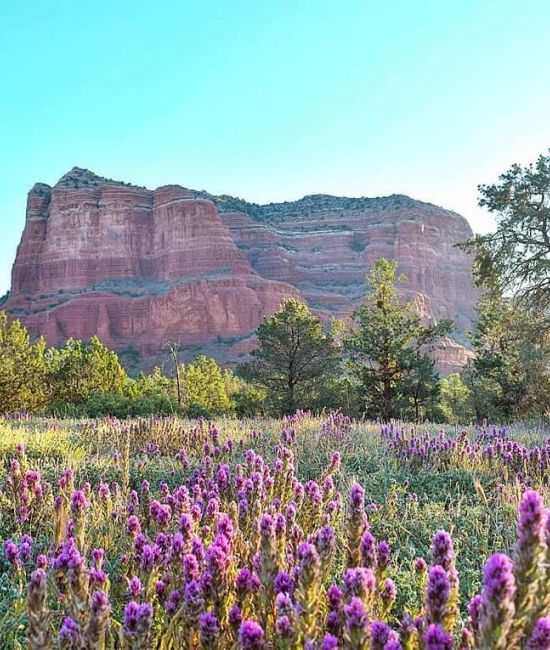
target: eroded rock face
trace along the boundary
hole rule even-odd
[[[139,355],[145,368],[158,360],[163,344],[178,340],[192,354],[203,350],[229,363],[244,357],[252,345],[252,334],[263,316],[274,312],[286,297],[303,297],[322,318],[347,315],[365,295],[364,275],[379,257],[398,259],[400,271],[409,276],[406,288],[425,320],[453,318],[460,336],[473,319],[476,294],[471,282],[471,260],[453,245],[472,235],[466,220],[457,214],[402,196],[354,199],[317,195],[293,202],[260,206],[226,196],[219,197],[177,186],[167,186],[152,190],[99,177],[86,170],[74,168],[53,187],[37,183],[29,193],[26,223],[12,273],[12,288],[6,308],[35,334],[43,334],[50,344],[60,344],[69,336],[87,339],[96,332],[106,344],[135,357]],[[464,349],[450,341],[441,357],[443,370],[450,370],[464,361]]]

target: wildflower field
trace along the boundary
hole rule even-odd
[[[0,419],[0,539],[0,648],[243,648],[370,649],[374,650],[480,648],[537,650],[550,647],[550,531],[549,518],[550,432],[534,427],[457,429],[395,424],[387,426],[352,421],[337,413],[318,418],[301,412],[287,419],[186,421],[175,418],[74,420],[16,417]]]

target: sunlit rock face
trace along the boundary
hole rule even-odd
[[[295,296],[303,299],[324,319],[347,316],[366,294],[364,275],[379,257],[395,259],[408,279],[404,289],[426,321],[453,318],[460,339],[473,320],[476,295],[471,278],[471,259],[454,245],[472,235],[467,220],[455,213],[402,196],[356,199],[317,195],[291,202],[260,206],[227,196],[215,196],[173,185],[151,190],[99,177],[85,169],[74,168],[53,187],[38,182],[28,194],[26,223],[12,273],[12,288],[5,308],[35,335],[42,333],[50,344],[60,344],[69,336],[86,339],[95,334],[139,366],[148,367],[162,359],[162,348],[169,342],[180,342],[190,357],[200,351],[217,356],[222,362],[233,363],[244,358],[253,344],[253,333],[263,316],[273,313],[286,297]],[[468,355],[464,348],[450,340],[439,355],[444,372],[460,366]]]

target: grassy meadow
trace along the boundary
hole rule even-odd
[[[0,420],[0,540],[0,648],[15,647],[198,647],[375,648],[498,647],[496,626],[479,631],[467,604],[483,590],[483,566],[492,553],[508,553],[518,562],[516,536],[519,504],[525,491],[533,487],[547,504],[550,457],[544,427],[460,428],[396,423],[386,427],[330,413],[322,418],[300,413],[285,419],[195,421],[172,418],[78,420],[30,417]],[[435,532],[449,532],[453,545],[445,616],[430,610],[427,567],[436,565]],[[524,648],[538,616],[535,597],[528,602],[533,613],[508,647]],[[451,638],[456,645],[430,645],[429,625]],[[374,622],[384,625],[385,643],[377,645]],[[330,588],[334,583],[340,591],[340,605]],[[364,607],[358,623],[351,608]]]

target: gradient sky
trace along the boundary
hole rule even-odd
[[[52,184],[74,165],[91,168],[95,173],[152,187],[171,182],[261,202],[293,199],[316,192],[359,197],[403,193],[453,209],[467,216],[475,231],[488,231],[493,221],[477,205],[477,183],[491,182],[513,162],[528,163],[550,147],[550,3],[546,0],[398,0],[383,2],[344,0],[220,0],[216,1],[72,0],[2,2],[0,52],[0,242],[0,294],[8,288],[10,270],[24,223],[26,194],[36,180]]]

